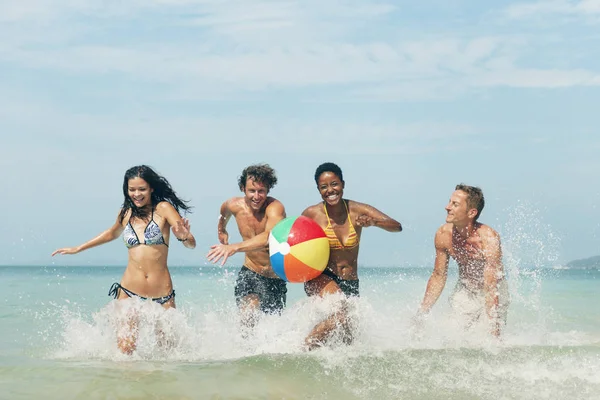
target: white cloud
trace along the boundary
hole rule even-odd
[[[577,4],[576,8],[582,12],[587,13],[600,14],[600,1],[598,0],[583,0]]]
[[[542,1],[526,3],[519,3],[509,6],[506,10],[506,14],[511,18],[540,17],[549,14],[576,15],[600,15],[600,0],[583,0],[579,1],[557,0],[552,0],[548,1]]]
[[[330,99],[330,101],[345,102],[349,103],[356,102],[365,102],[374,101],[378,102],[417,101],[421,102],[425,101],[448,100],[456,98],[465,93],[467,89],[463,82],[446,78],[436,79],[409,79],[396,83],[366,84],[353,89],[346,95],[339,96],[335,99]]]
[[[567,13],[571,8],[570,2],[563,0],[559,0],[557,1],[545,1],[526,3],[517,3],[510,6],[505,11],[508,16],[512,18],[522,18],[533,15],[537,15],[543,13]]]
[[[64,49],[20,50],[4,53],[4,59],[32,70],[50,70],[101,78],[107,74],[117,74],[138,81],[169,85],[156,97],[169,98],[224,98],[246,92],[263,92],[271,88],[332,87],[339,85],[352,85],[352,89],[336,88],[337,101],[378,100],[387,101],[441,99],[455,97],[465,92],[468,87],[484,87],[505,86],[531,88],[549,88],[575,86],[593,86],[598,84],[599,74],[582,69],[551,70],[538,68],[520,68],[515,65],[513,39],[493,37],[463,41],[447,39],[435,41],[418,41],[393,45],[387,43],[359,44],[317,44],[294,48],[274,48],[263,51],[240,52],[218,55],[208,50],[179,47],[78,46]],[[325,95],[315,96],[336,102],[336,95]]]
[[[309,98],[324,101],[382,101],[448,99],[466,93],[470,88],[499,86],[547,88],[597,84],[598,74],[578,66],[549,70],[520,62],[520,58],[531,48],[523,47],[522,39],[514,36],[467,36],[456,33],[441,38],[399,39],[401,19],[409,16],[390,3],[367,3],[355,0],[310,1],[240,0],[167,0],[119,2],[112,0],[99,3],[88,0],[24,0],[14,7],[0,2],[0,18],[13,23],[0,24],[0,35],[7,39],[0,43],[0,63],[38,73],[50,71],[73,76],[88,77],[91,85],[97,79],[100,87],[112,76],[161,87],[155,97],[162,99],[224,99],[252,94],[260,95],[274,88],[293,89],[301,88],[330,89],[338,95],[320,93]],[[593,10],[597,2],[587,1],[577,3],[555,1],[547,3],[531,3],[512,6],[508,13],[515,17],[544,10],[555,12],[571,9]],[[367,40],[362,34],[367,25],[369,36]]]
[[[344,152],[350,154],[419,154],[443,151],[450,143],[454,146],[466,145],[472,137],[481,134],[476,127],[447,121],[421,122],[379,121],[367,118],[355,122],[345,119],[313,118],[309,121],[299,117],[235,116],[224,118],[205,116],[192,116],[186,117],[155,114],[150,110],[137,114],[118,115],[108,114],[72,113],[55,104],[22,97],[0,102],[0,130],[6,134],[0,149],[1,165],[18,165],[26,157],[41,165],[52,159],[70,157],[86,159],[97,154],[104,154],[116,159],[127,156],[131,148],[137,148],[140,142],[159,144],[167,138],[170,143],[186,145],[162,150],[163,156],[169,151],[184,154],[197,154],[220,153],[224,148],[232,152],[240,151],[248,153],[265,151],[265,143],[273,143],[279,153],[286,152],[302,154],[329,153],[340,144],[340,132],[343,132]]]
[[[527,88],[560,88],[578,86],[594,86],[600,84],[600,75],[596,75],[590,71],[580,70],[567,70],[515,69],[490,71],[473,76],[471,81],[474,86],[503,86]]]
[[[369,44],[308,44],[303,47],[291,48],[273,48],[263,51],[233,51],[225,55],[219,55],[206,50],[182,46],[164,46],[152,48],[145,46],[132,47],[118,46],[76,46],[63,49],[29,50],[19,50],[4,54],[4,58],[14,63],[33,69],[52,69],[71,73],[88,74],[120,73],[155,82],[178,82],[187,86],[195,79],[197,86],[218,82],[226,86],[233,85],[242,90],[261,90],[271,86],[290,87],[314,85],[327,85],[415,80],[431,80],[474,72],[488,64],[494,64],[496,53],[504,60],[504,49],[511,46],[511,40],[498,38],[479,38],[471,41],[460,41],[451,39],[407,42],[394,45],[380,42]]]

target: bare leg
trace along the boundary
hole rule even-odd
[[[139,331],[138,325],[139,319],[137,315],[130,315],[127,320],[124,327],[122,325],[117,333],[117,344],[119,349],[125,354],[131,355],[136,350]],[[160,328],[156,328],[156,332],[158,345],[161,346],[165,344],[171,344],[165,337],[164,333]],[[162,305],[165,309],[176,308],[174,296],[171,299]],[[129,297],[125,292],[121,290],[118,297],[118,301],[129,299]],[[131,309],[127,312],[131,313]]]
[[[325,345],[332,335],[340,328],[342,329],[342,340],[349,345],[352,341],[352,335],[350,325],[348,319],[348,311],[345,304],[341,309],[334,312],[323,321],[316,325],[305,339],[305,346],[307,350],[312,350]],[[308,296],[319,295],[323,297],[328,295],[342,293],[336,282],[326,275],[321,275],[315,279],[306,283],[305,287]]]
[[[308,350],[312,350],[323,346],[339,328],[341,329],[342,339],[345,344],[351,344],[353,340],[352,332],[348,321],[347,310],[344,306],[342,310],[335,312],[323,321],[316,325],[305,340],[305,345]]]
[[[241,299],[239,303],[239,308],[241,320],[243,331],[242,336],[247,337],[249,331],[256,325],[258,321],[258,317],[260,310],[260,300],[257,294],[249,294]]]
[[[122,353],[130,355],[136,350],[136,346],[138,335],[138,320],[136,316],[131,316],[126,323],[126,326],[122,327],[121,328],[117,335],[117,344]]]
[[[166,336],[165,332],[161,327],[161,320],[159,320],[157,325],[155,329],[155,334],[157,339],[157,343],[159,347],[163,347],[170,348],[174,347],[174,341]],[[174,296],[171,299],[162,305],[165,310],[172,308],[176,308]]]
[[[134,311],[121,303],[121,301],[129,299],[129,296],[121,290],[118,297],[119,302],[118,304],[122,306],[127,313],[127,319],[124,321],[118,321],[119,326],[117,328],[117,345],[123,354],[131,355],[136,349],[136,345],[139,331],[138,328],[138,316],[134,314]]]

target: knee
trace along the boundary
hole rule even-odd
[[[136,343],[135,338],[131,337],[123,337],[118,339],[118,346],[121,352],[125,354],[130,355],[136,350]]]

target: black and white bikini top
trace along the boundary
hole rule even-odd
[[[135,231],[132,226],[130,220],[127,224],[123,232],[123,237],[125,244],[127,248],[131,248],[142,244],[145,245],[159,245],[163,244],[168,247],[165,241],[160,228],[153,218],[154,212],[153,209],[151,219],[147,225],[144,231],[144,243],[141,243]]]

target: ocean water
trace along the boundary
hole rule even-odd
[[[200,267],[171,267],[178,309],[165,311],[154,303],[135,300],[117,303],[106,295],[111,284],[119,281],[125,267],[0,267],[3,296],[0,306],[2,337],[0,344],[0,399],[600,399],[600,270],[530,269],[508,271],[511,300],[507,325],[502,341],[492,340],[479,325],[467,330],[450,314],[447,299],[457,278],[452,265],[447,287],[421,330],[415,330],[412,319],[423,295],[430,269],[360,267],[361,297],[351,305],[357,331],[354,344],[349,346],[334,341],[331,346],[307,353],[300,347],[308,331],[323,318],[336,299],[308,299],[301,284],[288,284],[288,305],[282,316],[264,316],[250,336],[241,337],[233,293],[236,268]],[[123,303],[131,310],[143,310],[137,351],[131,357],[120,354],[115,343],[115,325]],[[158,345],[159,332],[171,345]]]

